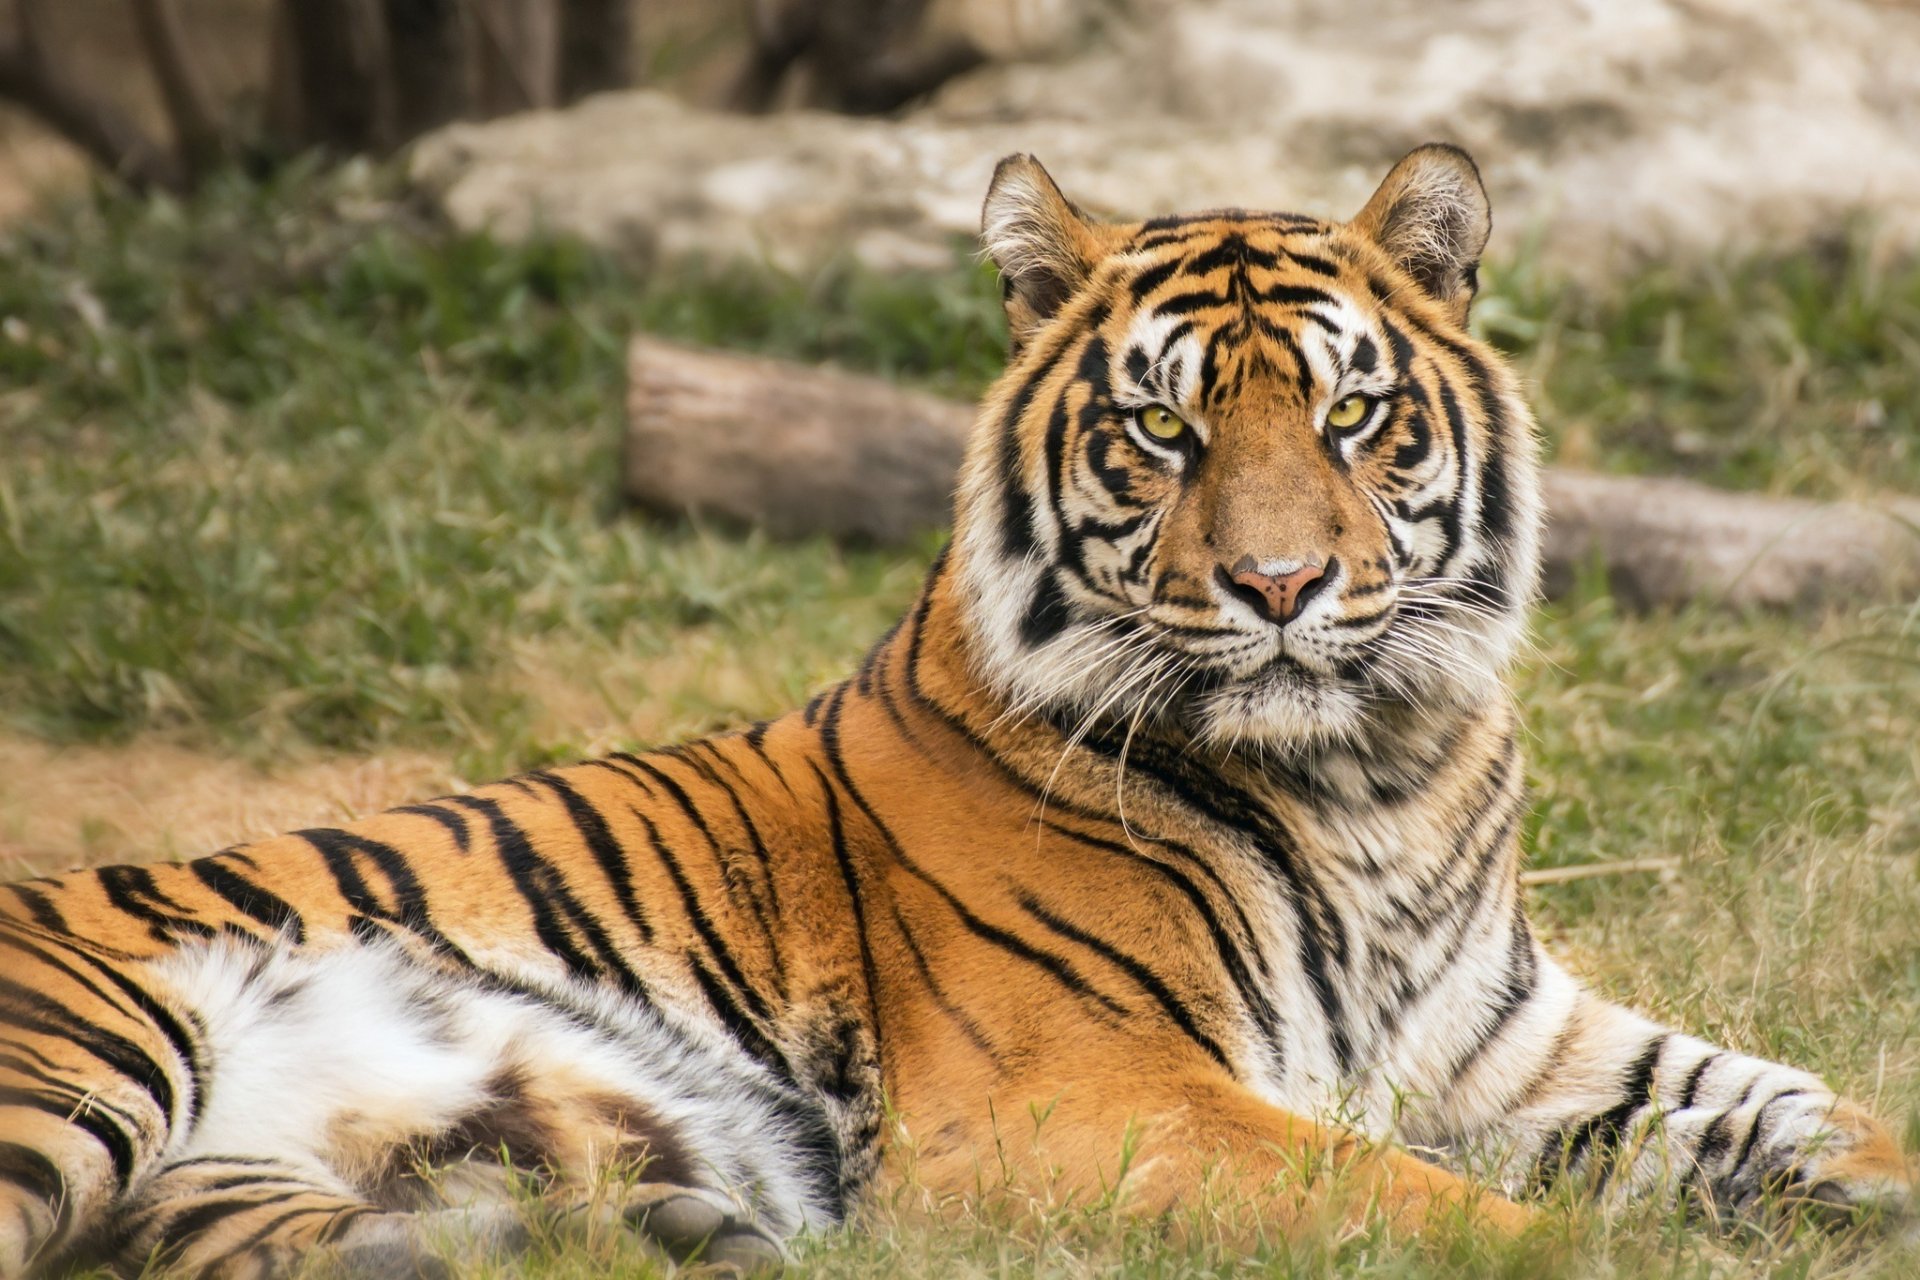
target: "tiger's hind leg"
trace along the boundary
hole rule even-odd
[[[489,1104],[467,1119],[453,1139],[472,1154],[452,1164],[405,1176],[405,1183],[421,1188],[400,1198],[446,1204],[506,1201],[514,1181],[538,1183],[541,1194],[531,1210],[542,1233],[595,1246],[628,1236],[673,1260],[732,1274],[769,1275],[783,1267],[784,1251],[777,1230],[743,1200],[716,1186],[715,1170],[689,1148],[684,1127],[665,1124],[648,1099],[584,1087],[566,1071],[551,1075],[525,1074],[499,1084]],[[485,1158],[503,1151],[525,1166],[510,1173]]]
[[[339,1280],[450,1280],[460,1263],[494,1261],[525,1254],[537,1235],[561,1243],[596,1243],[627,1233],[678,1263],[691,1263],[729,1274],[769,1275],[784,1261],[780,1244],[733,1200],[712,1190],[670,1183],[638,1183],[597,1194],[563,1185],[532,1204],[513,1196],[506,1176],[435,1180],[418,1209],[382,1208],[332,1175],[254,1157],[200,1157],[169,1166],[152,1177],[124,1209],[111,1260],[122,1275],[144,1275],[154,1269],[217,1280],[267,1280],[292,1274],[310,1260],[321,1261],[320,1274]]]
[[[779,1239],[733,1198],[708,1188],[678,1183],[637,1183],[624,1188],[613,1198],[588,1194],[575,1200],[567,1215],[571,1224],[593,1235],[595,1228],[607,1225],[635,1236],[643,1245],[668,1255],[675,1263],[700,1265],[730,1275],[774,1276],[784,1268],[785,1251]]]
[[[308,1254],[325,1251],[349,1277],[438,1280],[453,1274],[438,1252],[456,1245],[513,1248],[522,1239],[517,1218],[506,1208],[466,1207],[443,1215],[384,1210],[329,1173],[264,1158],[202,1156],[163,1167],[140,1188],[123,1211],[113,1251],[120,1272],[137,1276],[155,1267],[214,1280],[265,1280],[291,1273]]]
[[[198,1124],[168,1152],[167,1177],[140,1188],[146,1216],[132,1219],[136,1248],[176,1252],[200,1270],[234,1253],[228,1274],[248,1275],[308,1248],[402,1249],[406,1259],[428,1255],[434,1231],[472,1219],[500,1236],[528,1197],[496,1196],[487,1211],[451,1202],[422,1170],[470,1170],[504,1156],[544,1191],[534,1225],[635,1233],[672,1255],[761,1271],[779,1258],[777,1241],[806,1225],[832,1222],[838,1209],[834,1138],[817,1107],[718,1033],[637,997],[582,984],[472,974],[427,963],[388,943],[300,950],[227,941],[180,952],[156,968],[169,987],[202,1022],[213,1084]],[[245,1161],[265,1161],[290,1187],[246,1186]],[[232,1166],[223,1178],[190,1178],[196,1160]],[[282,1197],[278,1213],[250,1200]]]

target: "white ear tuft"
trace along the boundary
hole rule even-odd
[[[1015,154],[998,162],[982,211],[982,250],[1001,272],[1010,329],[1016,349],[1086,280],[1092,265],[1092,235],[1087,219],[1069,202],[1040,163],[1030,155]]]
[[[1414,150],[1396,164],[1352,224],[1379,244],[1427,294],[1451,308],[1462,321],[1477,288],[1477,268],[1492,228],[1488,198],[1476,165],[1465,151],[1446,144],[1428,144]]]

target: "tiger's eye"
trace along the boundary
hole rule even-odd
[[[1368,397],[1355,394],[1347,396],[1335,403],[1327,413],[1326,422],[1333,429],[1349,429],[1359,425],[1367,418],[1373,403]]]
[[[1155,439],[1171,442],[1178,439],[1188,429],[1188,425],[1179,417],[1164,407],[1156,405],[1141,410],[1139,417],[1142,428]]]

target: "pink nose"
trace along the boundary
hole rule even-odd
[[[1299,613],[1327,576],[1329,566],[1311,563],[1287,573],[1275,575],[1258,572],[1252,556],[1244,556],[1229,570],[1223,568],[1222,573],[1237,594],[1270,621],[1278,625],[1285,625]]]

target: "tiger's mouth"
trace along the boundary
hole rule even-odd
[[[1210,744],[1255,741],[1279,745],[1353,740],[1381,711],[1454,703],[1482,696],[1498,682],[1508,619],[1485,614],[1470,618],[1423,605],[1415,583],[1404,596],[1399,590],[1381,594],[1358,623],[1339,611],[1302,628],[1248,628],[1223,613],[1211,627],[1158,628],[1150,617],[1139,619],[1142,638],[1150,636],[1151,656],[1111,668],[1106,686],[1113,695],[1107,711],[1113,720],[1178,728],[1184,736]]]
[[[1256,739],[1277,743],[1350,736],[1369,699],[1351,666],[1365,657],[1339,655],[1323,644],[1294,642],[1232,626],[1163,629],[1145,617],[1125,623],[1141,643],[1122,647],[1080,709],[1080,717],[1091,716],[1119,729],[1168,731],[1197,742],[1214,744]]]

